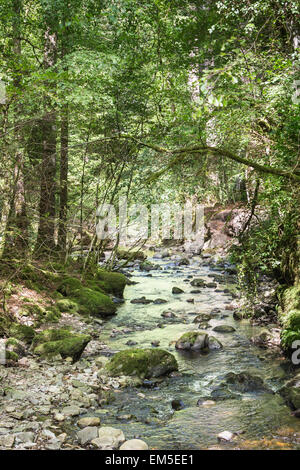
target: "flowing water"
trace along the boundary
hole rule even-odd
[[[105,341],[113,351],[127,349],[129,340],[138,343],[133,347],[149,348],[154,340],[160,342],[160,347],[174,354],[178,362],[180,374],[165,378],[161,381],[147,382],[144,387],[122,389],[115,394],[116,400],[103,411],[102,422],[122,429],[128,438],[141,437],[148,443],[150,448],[161,449],[196,449],[207,448],[217,444],[216,435],[225,430],[238,433],[242,432],[242,440],[259,442],[252,446],[260,447],[261,438],[272,439],[277,429],[288,428],[290,433],[300,431],[299,419],[293,417],[281,398],[276,392],[287,377],[286,362],[279,353],[261,349],[251,343],[250,338],[262,329],[251,326],[248,320],[238,322],[233,319],[232,312],[224,308],[232,301],[231,294],[222,292],[227,285],[219,283],[217,288],[201,288],[199,294],[194,294],[190,291],[197,289],[190,284],[191,278],[202,278],[208,281],[212,281],[211,275],[218,273],[204,264],[200,257],[193,257],[189,266],[177,266],[174,260],[149,260],[160,265],[161,270],[152,270],[150,274],[138,270],[128,269],[136,284],[125,287],[125,303],[119,307],[118,314],[105,324],[103,332]],[[207,332],[220,340],[225,348],[205,354],[176,352],[174,343],[184,332],[197,330],[198,325],[192,322],[197,313],[208,313],[217,308],[221,310],[209,323],[211,327],[221,324],[232,325],[236,330],[232,333],[217,333],[208,328]],[[262,378],[271,391],[246,393],[240,394],[238,398],[217,401],[214,406],[196,406],[199,399],[211,400],[211,393],[222,381],[228,372],[240,373],[244,371]],[[130,303],[131,299],[142,297],[153,300],[159,298],[167,300],[166,304],[157,305],[152,303],[144,305]],[[185,407],[177,412],[172,409],[171,403],[174,399],[182,401]],[[161,312],[171,309],[175,312],[177,318],[167,319],[161,317]],[[173,286],[182,288],[185,293],[177,295],[171,293]],[[194,303],[186,302],[193,297]],[[112,331],[115,337],[111,337]]]

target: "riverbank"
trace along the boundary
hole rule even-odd
[[[287,379],[292,376],[288,362],[279,349],[262,349],[252,340],[266,329],[260,325],[251,324],[249,319],[235,319],[234,314],[240,308],[234,268],[225,261],[216,263],[212,256],[188,256],[174,248],[153,253],[147,264],[137,260],[125,268],[130,283],[124,292],[124,303],[120,303],[115,316],[102,319],[95,317],[87,318],[72,312],[62,312],[58,323],[44,323],[41,329],[71,328],[73,332],[91,337],[80,358],[74,364],[71,358],[54,357],[50,360],[39,358],[25,347],[24,356],[9,367],[1,367],[1,399],[0,438],[1,448],[26,448],[51,449],[94,448],[99,428],[105,430],[107,426],[122,431],[126,439],[141,438],[150,448],[167,449],[243,448],[299,448],[299,421],[291,413],[278,392]],[[109,377],[105,366],[116,351],[133,348],[161,348],[173,354],[179,364],[179,371],[162,378],[147,379],[130,377]],[[200,330],[216,337],[224,347],[217,350],[200,352],[178,351],[174,345],[183,333]],[[228,442],[217,436],[225,431],[232,433]],[[278,325],[270,325],[268,332],[278,329]],[[227,329],[218,332],[218,327],[226,325]],[[180,293],[173,293],[176,287]]]

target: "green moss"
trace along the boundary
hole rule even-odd
[[[46,329],[35,335],[32,345],[34,347],[39,344],[51,341],[56,341],[65,339],[73,336],[73,334],[70,330],[65,328],[66,329]]]
[[[79,305],[78,313],[96,315],[105,316],[114,314],[116,311],[116,306],[110,298],[106,295],[94,290],[87,288],[83,287],[75,291],[74,291],[72,295]]]
[[[35,315],[39,316],[45,314],[45,308],[41,306],[36,303],[29,303],[25,306],[25,310],[31,315]]]
[[[34,353],[43,357],[52,357],[60,354],[63,358],[72,357],[74,361],[78,360],[87,344],[91,340],[90,336],[81,334],[75,334],[66,329],[49,329],[43,331],[36,336],[33,343]]]
[[[187,332],[185,333],[177,340],[175,345],[176,349],[189,350],[201,350],[207,348],[209,344],[208,339],[209,339],[207,334],[203,332],[199,331],[190,331],[192,332]]]
[[[71,300],[67,298],[63,298],[65,299],[58,300],[56,304],[57,307],[60,312],[76,312],[78,309],[78,304],[72,300]]]
[[[25,342],[29,344],[31,343],[35,335],[35,331],[32,327],[15,323],[13,323],[10,327],[10,336],[11,336]]]
[[[295,310],[300,309],[300,285],[298,284],[297,284],[285,290],[284,291],[281,297],[281,302],[283,309],[283,313],[287,313],[291,310]]]
[[[292,347],[293,342],[300,339],[300,285],[296,283],[296,285],[284,290],[282,294],[280,295],[281,307],[278,312],[281,314],[281,320],[284,328],[281,334],[281,345],[286,351],[290,351]]]
[[[292,349],[293,343],[295,341],[299,341],[300,339],[300,329],[296,330],[290,329],[287,328],[287,329],[282,330],[281,335],[281,345],[283,348],[284,349],[288,351]]]
[[[291,310],[285,319],[284,324],[287,329],[298,330],[300,330],[300,310]]]
[[[16,362],[19,360],[19,357],[17,353],[13,351],[7,350],[5,352],[5,356],[6,360],[10,360]]]
[[[116,296],[122,298],[125,287],[127,282],[126,278],[123,274],[106,271],[102,269],[98,269],[96,274],[96,278],[99,282],[99,287],[103,289],[105,292],[114,294]]]
[[[71,294],[76,290],[80,289],[82,286],[82,284],[80,280],[76,278],[68,277],[63,280],[57,289],[57,291],[65,296],[73,295]]]
[[[157,377],[178,369],[178,365],[174,356],[168,352],[160,349],[130,349],[116,353],[107,365],[107,369],[110,374],[114,376],[123,375],[135,376],[148,378],[153,377]]]
[[[117,256],[119,259],[123,259],[132,261],[139,260],[143,261],[146,259],[146,255],[140,251],[128,251],[120,249],[118,249],[117,252]]]
[[[77,361],[80,357],[84,349],[90,340],[90,337],[86,335],[79,335],[72,338],[67,338],[63,340],[53,341],[48,342],[40,344],[34,349],[34,353],[43,357],[53,357],[59,354],[63,357],[61,358],[72,357],[73,361]]]

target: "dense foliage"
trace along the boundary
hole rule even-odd
[[[126,195],[135,202],[183,201],[190,197],[207,204],[241,202],[252,205],[258,179],[260,187],[254,204],[263,208],[263,216],[257,216],[255,226],[244,234],[238,260],[248,271],[255,265],[267,271],[273,270],[286,282],[292,282],[296,274],[299,194],[299,100],[294,84],[299,78],[299,5],[297,1],[263,0],[244,2],[226,0],[218,2],[175,0],[116,0],[112,1],[98,0],[2,0],[0,8],[0,73],[6,96],[1,102],[1,149],[0,184],[1,238],[4,258],[69,252],[74,244],[88,245],[94,232],[96,207],[101,203],[116,201],[119,195]],[[163,169],[160,178],[147,183],[149,175]],[[181,157],[176,159],[170,150],[179,148]],[[196,146],[198,150],[183,151]],[[157,147],[169,150],[158,152]]]

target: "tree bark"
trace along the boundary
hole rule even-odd
[[[51,100],[51,96],[55,91],[55,81],[47,79],[45,83],[46,87],[44,99],[44,115],[41,121],[43,155],[42,156],[41,174],[38,233],[35,251],[38,254],[50,252],[56,248],[55,243],[55,221],[56,209],[55,204],[56,182],[56,139],[57,135],[56,124],[56,109]],[[57,53],[57,37],[55,32],[51,31],[50,26],[45,30],[44,67],[45,71],[55,66]]]
[[[22,137],[18,126],[15,127],[14,137],[17,148],[14,165],[13,180],[10,203],[5,232],[5,242],[2,257],[7,258],[11,256],[24,258],[28,249],[28,222],[26,210],[26,205],[23,170],[23,154],[21,149],[22,145],[21,141]],[[13,0],[13,51],[15,55],[16,67],[15,71],[14,86],[16,90],[20,90],[21,86],[21,81],[20,77],[21,71],[20,65],[21,57],[21,20],[22,0]],[[18,95],[16,92],[16,116],[19,116],[21,112],[21,106],[18,102]]]

